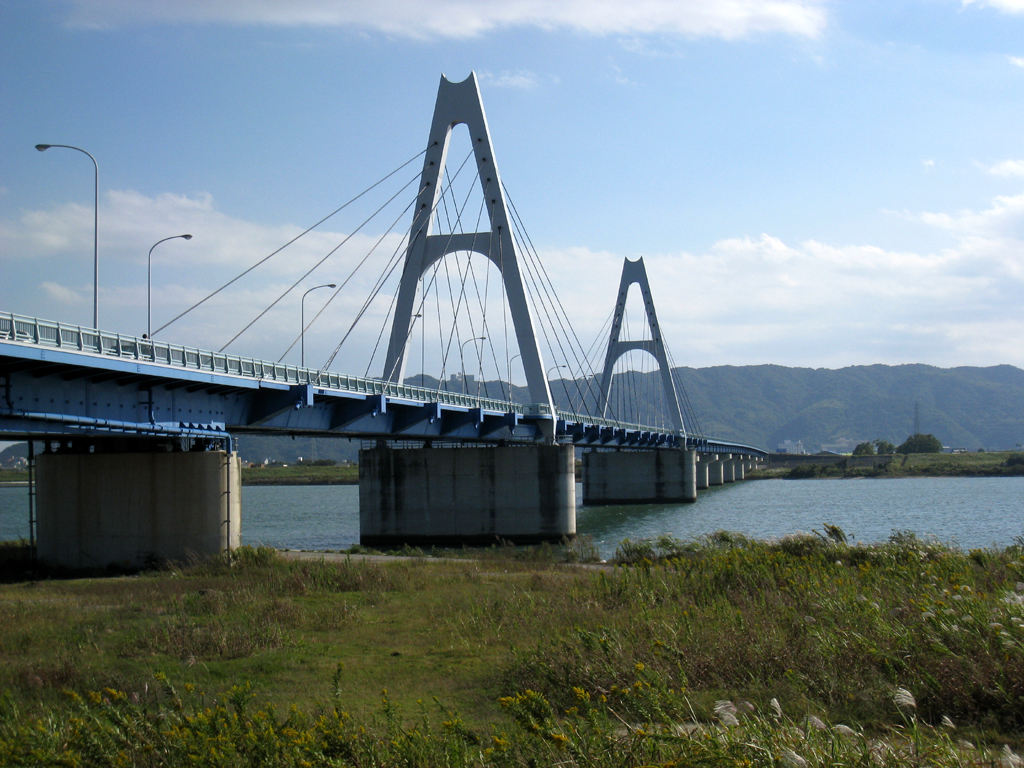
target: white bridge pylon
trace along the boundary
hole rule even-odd
[[[677,394],[655,309],[643,258],[639,257],[637,261],[624,260],[619,289],[603,371],[600,392],[600,411],[603,418],[607,417],[614,364],[620,357],[634,349],[648,352],[658,361],[662,383],[667,399],[667,409],[676,429],[685,437],[685,431]],[[641,290],[648,323],[652,338],[645,340],[619,340],[629,289],[635,282]]]
[[[407,349],[411,333],[417,289],[427,270],[446,255],[457,252],[475,252],[488,258],[500,271],[532,403],[548,405],[553,418],[555,412],[520,271],[515,241],[510,228],[505,197],[493,151],[488,127],[475,75],[471,73],[466,80],[454,84],[442,75],[432,121],[416,207],[404,264],[383,376],[385,381],[400,382],[404,379]],[[444,172],[452,129],[461,123],[467,126],[476,160],[478,175],[490,223],[490,231],[433,235],[435,209],[441,190],[440,180]]]

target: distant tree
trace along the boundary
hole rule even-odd
[[[865,442],[857,445],[853,450],[852,455],[855,456],[875,455],[875,446],[870,442]]]
[[[896,453],[896,446],[890,442],[880,439],[874,441],[876,453],[880,455],[891,454]]]
[[[941,453],[943,449],[941,443],[934,435],[918,433],[907,438],[896,450],[900,454],[922,453]]]

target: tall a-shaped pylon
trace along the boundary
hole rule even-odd
[[[532,402],[548,405],[552,417],[555,412],[540,353],[521,275],[515,242],[510,229],[504,192],[493,153],[489,131],[475,75],[471,73],[466,80],[454,84],[442,75],[433,116],[413,223],[398,295],[383,377],[386,381],[399,382],[403,380],[417,287],[426,272],[436,261],[453,252],[475,252],[488,258],[500,271]],[[432,235],[435,208],[440,194],[440,180],[444,171],[452,128],[463,123],[469,130],[491,231]]]
[[[666,394],[668,411],[676,429],[684,436],[685,431],[677,394],[656,314],[643,258],[636,261],[624,260],[618,295],[602,377],[600,392],[600,405],[602,417],[606,417],[607,413],[614,365],[621,356],[634,349],[650,353],[658,361],[663,387]],[[633,283],[640,285],[651,336],[650,340],[623,341],[619,339],[629,289]]]

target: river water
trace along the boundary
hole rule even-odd
[[[1024,477],[1001,478],[949,478],[762,480],[741,482],[700,492],[695,504],[629,505],[601,507],[577,507],[577,533],[591,535],[604,557],[610,557],[623,539],[651,538],[664,534],[687,540],[722,529],[757,538],[776,538],[802,531],[822,530],[825,523],[842,527],[851,541],[870,543],[885,541],[894,531],[910,531],[964,548],[1003,548],[1024,534]],[[242,543],[295,549],[338,550],[359,543],[358,486],[251,486],[243,488]],[[0,488],[0,541],[28,537],[27,488]]]

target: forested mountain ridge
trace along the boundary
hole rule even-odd
[[[842,442],[882,439],[898,444],[914,431],[915,403],[918,408],[921,431],[936,435],[944,445],[956,448],[1012,448],[1024,442],[1024,370],[1011,366],[939,368],[925,364],[855,366],[839,369],[790,368],[772,365],[674,369],[675,380],[684,386],[704,433],[774,449],[784,440],[801,440],[810,452]]]

